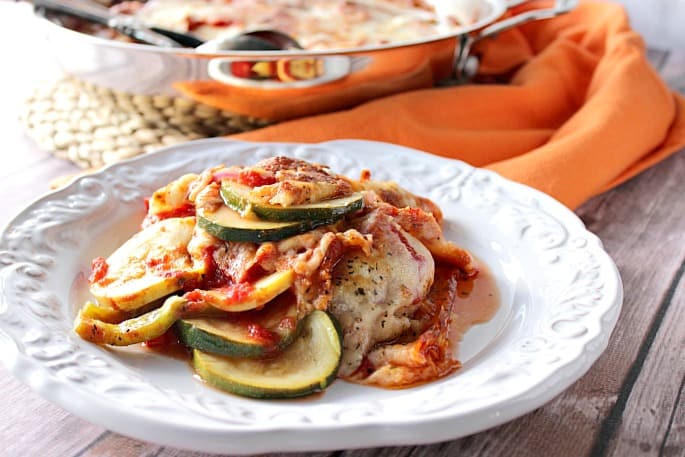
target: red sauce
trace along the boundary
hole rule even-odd
[[[161,258],[154,258],[146,259],[145,263],[148,268],[155,269],[162,267],[168,263],[169,257],[168,255],[165,255]]]
[[[251,187],[257,187],[265,185],[270,185],[276,183],[276,179],[270,175],[265,175],[249,170],[243,170],[240,175],[240,181],[241,183]]]
[[[214,257],[215,247],[213,246],[208,246],[203,249],[202,254],[202,258],[205,265],[205,273],[202,278],[194,281],[186,281],[183,286],[183,290],[190,291],[197,289],[204,289],[204,290],[224,287],[230,283],[231,279],[217,264]]]
[[[185,202],[184,204],[171,210],[155,214],[158,220],[162,220],[170,218],[185,217],[195,216],[196,212],[195,205],[191,202]]]
[[[266,272],[261,265],[256,262],[246,270],[240,279],[241,281],[246,282],[255,282],[259,279],[265,276]]]
[[[187,30],[192,32],[200,27],[204,26],[221,27],[228,27],[234,23],[234,21],[229,19],[215,19],[211,20],[201,19],[196,19],[190,16],[186,17]]]
[[[203,249],[202,254],[203,259],[206,268],[203,280],[203,289],[209,289],[223,286],[229,283],[230,279],[222,269],[218,265],[215,259],[214,254],[216,247],[214,246],[209,246]]]
[[[210,291],[200,289],[196,289],[186,293],[184,296],[187,300],[198,302],[205,301],[210,303],[215,302],[217,296],[221,297],[221,304],[228,307],[235,304],[244,302],[254,291],[253,285],[249,283],[236,283],[220,288],[215,288]]]
[[[196,210],[194,204],[190,202],[186,202],[180,206],[168,211],[152,214],[149,213],[149,199],[145,199],[146,215],[141,225],[143,229],[159,221],[171,218],[196,216]]]
[[[478,276],[466,278],[459,278],[457,282],[457,292],[454,300],[453,317],[450,326],[450,340],[454,342],[460,342],[465,334],[472,326],[489,321],[496,313],[500,305],[500,297],[494,276],[485,265],[477,263]]]
[[[270,173],[265,171],[261,172],[257,170],[249,169],[228,168],[216,173],[212,176],[215,181],[220,181],[224,179],[227,179],[252,188],[267,185],[273,184],[277,182],[276,178]]]
[[[350,376],[351,379],[356,378],[365,378],[371,375],[376,369],[376,368],[369,359],[365,356],[359,366]]]
[[[173,327],[159,337],[141,343],[142,347],[153,352],[183,360],[189,360],[191,352],[180,340],[176,332]]]
[[[213,174],[212,177],[213,182],[220,182],[225,179],[233,181],[238,182],[238,179],[240,170],[234,167],[232,168],[225,168],[221,169]]]
[[[101,257],[97,257],[92,260],[91,271],[88,279],[91,284],[96,283],[103,279],[106,275],[108,270],[108,265],[105,258]]]
[[[242,326],[245,330],[245,334],[258,343],[270,348],[266,352],[273,352],[274,356],[278,351],[278,343],[281,337],[279,333],[285,333],[296,329],[297,325],[297,318],[291,314],[292,307],[296,305],[296,300],[295,295],[291,292],[287,291],[274,299],[266,306],[260,309],[237,313],[229,313],[226,318],[235,324]]]
[[[392,232],[396,234],[402,243],[410,254],[412,258],[418,262],[423,262],[426,260],[422,256],[421,257],[414,248],[409,242],[402,232],[394,227],[391,228]]]
[[[146,341],[142,343],[142,345],[149,348],[152,348],[173,344],[180,341],[179,340],[175,332],[172,328],[160,336]]]
[[[171,279],[182,279],[186,274],[186,272],[181,270],[171,270],[167,271],[163,271],[158,275],[164,278]]]
[[[275,345],[277,341],[277,337],[274,333],[267,329],[256,323],[248,323],[247,326],[247,333],[251,339],[260,344],[270,346]]]
[[[145,264],[147,268],[154,271],[155,275],[166,278],[182,278],[187,274],[181,270],[170,270],[169,268],[174,266],[174,265],[170,256],[166,254],[159,258],[154,258],[146,259]]]
[[[252,68],[255,62],[249,61],[234,61],[230,63],[231,73],[235,76],[244,78],[248,78],[252,77],[253,72]]]
[[[409,223],[413,226],[418,226],[422,225],[426,218],[426,214],[422,209],[414,207],[402,208],[403,214],[408,215]]]
[[[138,1],[124,1],[114,5],[110,8],[113,13],[119,14],[132,15],[139,11],[143,4],[142,2]]]
[[[226,296],[227,301],[231,303],[239,303],[243,302],[253,293],[255,289],[252,283],[244,283],[237,283],[230,286],[226,287],[220,289],[221,293]]]

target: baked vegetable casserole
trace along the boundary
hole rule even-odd
[[[337,377],[356,383],[397,389],[438,379],[459,368],[451,329],[459,283],[476,279],[478,271],[467,252],[443,237],[441,210],[428,199],[410,193],[393,182],[374,181],[367,170],[356,180],[335,173],[325,166],[287,157],[273,157],[249,166],[215,166],[199,174],[186,174],[154,192],[147,201],[147,211],[140,230],[110,255],[93,260],[88,284],[94,300],[84,304],[75,321],[75,331],[83,338],[96,344],[118,346],[142,343],[149,348],[175,344],[188,353],[197,374],[209,384],[232,393],[259,398],[282,398],[306,395],[326,388]]]

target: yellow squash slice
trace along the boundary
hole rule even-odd
[[[198,290],[189,292],[182,296],[172,296],[166,299],[162,306],[139,316],[116,323],[111,323],[113,316],[106,312],[100,312],[95,304],[88,302],[79,313],[74,324],[74,331],[84,339],[94,343],[121,346],[139,343],[161,336],[179,319],[206,316],[225,316],[227,311],[233,312],[250,310],[260,308],[275,298],[290,287],[294,279],[293,270],[280,271],[263,278],[251,285],[244,285],[249,288],[237,294],[227,294],[224,289]]]
[[[273,273],[260,279],[253,284],[243,283],[234,284],[224,288],[205,290],[195,290],[187,293],[185,297],[190,301],[202,301],[218,309],[230,312],[246,311],[260,308],[291,287],[295,279],[295,275],[292,269]]]
[[[162,306],[139,316],[116,324],[109,323],[88,317],[81,311],[76,318],[74,329],[83,339],[98,344],[105,344],[119,346],[124,346],[143,342],[163,335],[182,315],[189,314],[186,310],[187,301],[183,297],[173,296],[167,299]]]
[[[134,310],[144,305],[181,289],[185,281],[197,279],[203,272],[204,266],[199,263],[194,264],[187,250],[195,225],[195,217],[165,219],[149,226],[134,235],[106,259],[107,271],[104,277],[91,284],[90,291],[101,306],[127,311]]]

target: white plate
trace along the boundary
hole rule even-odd
[[[427,443],[457,438],[503,423],[541,406],[582,376],[605,348],[620,311],[623,290],[616,267],[599,242],[572,212],[546,195],[467,164],[384,143],[340,141],[311,145],[243,143],[219,139],[191,142],[117,164],[37,200],[15,218],[5,230],[0,241],[0,346],[2,357],[13,374],[50,401],[87,420],[126,435],[151,442],[199,451],[244,454],[278,451],[309,451]],[[336,381],[322,396],[296,401],[255,401],[218,392],[197,381],[184,361],[147,353],[138,349],[109,350],[84,342],[71,331],[72,320],[87,294],[85,280],[93,256],[106,255],[135,231],[145,212],[143,200],[156,188],[186,172],[197,172],[215,164],[248,164],[279,153],[328,164],[334,171],[356,177],[362,168],[371,169],[374,179],[395,180],[410,190],[436,200],[446,215],[446,235],[471,251],[492,269],[503,301],[494,319],[467,332],[461,347],[462,370],[440,381],[404,390],[383,390]]]

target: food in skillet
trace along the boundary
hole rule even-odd
[[[111,7],[114,12],[132,15],[147,24],[192,34],[203,40],[233,37],[247,30],[268,29],[286,33],[295,38],[306,49],[342,49],[370,45],[377,45],[418,39],[445,33],[461,24],[473,22],[458,9],[450,14],[437,14],[434,2],[421,0],[234,0],[150,0],[117,2]]]
[[[434,380],[458,369],[451,326],[458,282],[472,280],[477,274],[469,254],[444,238],[441,228],[442,212],[431,200],[413,195],[393,182],[373,181],[366,170],[357,181],[335,173],[325,166],[285,157],[274,157],[250,166],[217,166],[198,174],[187,174],[152,193],[141,229],[107,258],[93,259],[89,288],[96,301],[85,303],[75,320],[75,331],[86,340],[103,345],[158,344],[176,339],[192,353],[192,364],[202,380],[227,391],[252,397],[275,398],[300,396],[324,389],[337,377],[363,384],[397,388]]]

